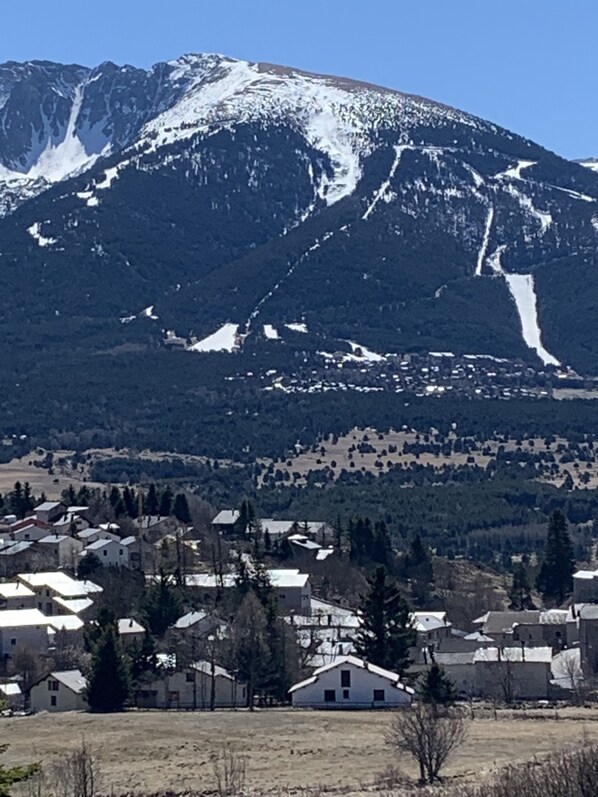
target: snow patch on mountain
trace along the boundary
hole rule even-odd
[[[522,170],[533,166],[537,162],[526,160],[519,160],[516,165],[511,167],[504,171],[495,175],[495,179],[509,178],[514,179],[523,179],[521,174]]]
[[[277,329],[273,325],[269,324],[263,324],[263,332],[266,339],[271,340],[276,340],[281,339]]]
[[[210,335],[189,347],[188,351],[201,352],[199,353],[224,351],[231,353],[239,347],[239,336],[238,338],[239,324],[226,323]]]
[[[31,235],[40,247],[49,247],[56,244],[57,240],[55,238],[49,237],[42,235],[41,230],[41,223],[37,222],[27,228],[27,232]]]
[[[532,200],[528,195],[524,194],[512,185],[507,185],[505,190],[517,200],[521,208],[536,219],[540,225],[540,234],[542,235],[549,229],[552,224],[553,219],[550,213],[539,210],[535,207]]]
[[[489,243],[490,236],[494,215],[494,207],[490,206],[486,219],[482,243],[478,255],[475,273],[476,276],[481,276],[484,263]]]
[[[285,324],[286,328],[292,331],[300,333],[306,334],[308,333],[308,329],[307,325],[303,322],[293,322]]]
[[[154,304],[145,308],[140,312],[139,316],[147,318],[153,320],[159,320],[159,316],[154,313]]]
[[[350,345],[352,351],[352,355],[347,355],[348,358],[359,361],[363,361],[371,363],[378,363],[384,361],[385,357],[354,341],[347,340],[346,342]]]
[[[522,327],[522,333],[524,340],[528,347],[535,350],[545,365],[559,366],[560,362],[543,347],[537,311],[537,301],[533,275],[527,274],[505,274],[504,276],[512,296],[516,304]]]

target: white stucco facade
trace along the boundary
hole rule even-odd
[[[399,675],[375,666],[353,656],[345,656],[332,663],[316,670],[312,677],[294,686],[290,691],[294,707],[317,708],[374,708],[409,707],[413,696],[413,690],[401,683]]]

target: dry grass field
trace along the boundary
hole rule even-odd
[[[256,712],[176,713],[144,712],[99,716],[77,713],[0,719],[0,741],[10,745],[1,762],[14,765],[36,759],[46,764],[75,748],[84,740],[96,753],[103,775],[103,792],[157,790],[161,788],[211,790],[214,786],[213,758],[228,744],[247,757],[247,788],[262,792],[296,791],[309,787],[353,793],[370,789],[387,766],[398,763],[407,774],[416,775],[410,761],[396,762],[383,739],[392,715],[384,712],[318,712],[277,710]],[[495,768],[598,738],[598,709],[567,709],[558,711],[527,713],[501,711],[496,720],[490,711],[472,723],[466,744],[455,754],[445,774],[469,780],[488,774]]]

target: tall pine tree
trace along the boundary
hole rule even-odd
[[[543,561],[537,579],[537,587],[545,599],[560,604],[572,590],[572,579],[575,566],[572,545],[567,528],[566,518],[560,510],[555,510],[550,517]]]
[[[117,628],[115,623],[110,623],[101,627],[101,632],[92,652],[92,658],[88,678],[88,685],[86,689],[86,696],[89,707],[92,712],[111,712],[122,711],[129,696],[130,688],[129,672],[127,662],[123,654]]]
[[[402,675],[410,664],[409,649],[415,645],[416,634],[411,622],[410,609],[394,581],[390,580],[385,567],[378,567],[368,581],[369,589],[362,602],[361,611],[362,624],[356,639],[357,654],[371,663],[398,673]]]

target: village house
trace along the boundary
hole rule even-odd
[[[51,527],[46,524],[40,525],[33,523],[28,523],[10,532],[12,539],[16,541],[38,541],[49,535]]]
[[[54,606],[53,599],[58,597],[68,599],[90,597],[93,601],[93,595],[103,591],[99,585],[87,580],[75,580],[65,573],[60,571],[28,573],[19,573],[17,577],[18,581],[31,589],[36,594],[37,608],[45,614],[51,616],[54,612]]]
[[[84,546],[89,545],[100,540],[112,540],[118,542],[120,539],[119,535],[113,531],[100,527],[89,527],[77,533],[77,537],[81,540]]]
[[[49,618],[44,615],[36,608],[9,610],[0,611],[0,656],[14,656],[19,649],[26,648],[43,653],[47,651],[50,643],[49,630]]]
[[[211,529],[217,533],[220,533],[230,535],[234,532],[234,527],[240,516],[240,512],[237,510],[221,510],[214,518],[211,522]]]
[[[184,636],[188,635],[192,635],[196,637],[201,637],[212,633],[219,624],[219,621],[213,615],[203,611],[190,611],[178,619],[174,625],[173,630]]]
[[[415,691],[402,683],[399,675],[371,664],[354,656],[345,656],[332,663],[316,669],[311,677],[295,685],[290,690],[293,707],[312,708],[372,708],[409,707]]]
[[[136,701],[139,708],[177,709],[207,709],[211,707],[212,689],[214,690],[214,708],[227,708],[244,707],[247,702],[246,686],[238,682],[230,672],[216,664],[212,665],[210,661],[199,661],[181,671],[167,672],[161,677],[144,686],[137,692]]]
[[[119,567],[129,568],[129,550],[128,546],[122,544],[122,542],[109,539],[99,539],[94,542],[86,546],[82,555],[87,555],[89,552],[95,554],[104,566]]]
[[[6,582],[0,584],[0,610],[9,610],[35,608],[36,595],[33,591],[19,582]]]
[[[32,568],[39,565],[43,565],[44,561],[42,553],[36,550],[34,542],[28,541],[13,541],[9,542],[5,542],[0,549],[0,576],[6,578],[11,578],[17,574],[20,570]]]
[[[51,524],[59,519],[64,514],[67,509],[64,503],[57,501],[45,501],[34,508],[34,515],[41,521],[45,523]]]
[[[476,692],[480,696],[494,698],[508,702],[520,699],[548,699],[550,691],[552,649],[548,647],[521,647],[492,647],[480,649],[474,654],[474,661]]]
[[[598,603],[598,570],[579,570],[573,574],[573,599],[575,603]]]
[[[68,671],[54,671],[32,686],[29,693],[29,704],[31,709],[36,712],[44,711],[53,712],[58,712],[78,710],[86,710],[87,706],[84,691],[87,685],[86,680],[80,670],[70,670]]]
[[[90,524],[87,520],[75,512],[69,510],[51,525],[54,533],[72,535],[73,533],[77,533],[89,528]]]
[[[416,633],[416,648],[412,652],[412,659],[426,663],[432,660],[435,653],[444,649],[448,642],[452,640],[452,625],[448,620],[446,611],[419,611],[411,613],[411,623]]]
[[[125,644],[136,642],[142,643],[146,633],[146,629],[139,623],[132,618],[122,618],[118,620],[118,631],[121,641]]]
[[[54,534],[42,538],[37,543],[40,551],[42,551],[49,565],[56,568],[62,568],[75,569],[77,565],[80,554],[83,549],[83,543],[79,540],[71,536]]]
[[[302,573],[297,569],[269,569],[267,572],[282,613],[287,615],[290,611],[305,615],[309,615],[311,611],[311,585],[309,574]],[[221,577],[208,573],[186,574],[185,582],[187,587],[197,589],[206,600],[212,600],[217,590],[235,587],[237,583],[237,575],[229,573],[225,574]]]

